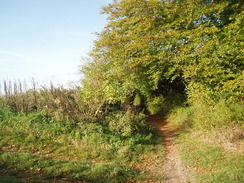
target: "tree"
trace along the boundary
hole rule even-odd
[[[243,67],[242,63],[243,57],[242,51],[243,45],[243,5],[241,1],[233,0],[228,1],[208,0],[172,0],[168,1],[162,0],[123,0],[115,1],[102,9],[104,13],[108,14],[108,23],[95,42],[94,47],[90,54],[92,61],[83,68],[86,77],[84,80],[84,90],[87,94],[100,101],[111,103],[132,104],[135,97],[141,96],[144,100],[148,102],[161,95],[166,96],[170,93],[185,93],[187,87],[188,97],[193,98],[203,94],[207,98],[217,99],[221,97],[236,99],[240,99],[243,86],[242,82],[243,76]]]

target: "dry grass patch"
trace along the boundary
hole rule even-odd
[[[193,138],[194,137],[199,138],[201,141],[207,143],[211,145],[217,146],[223,148],[228,151],[233,151],[237,152],[242,153],[244,152],[244,132],[243,128],[239,125],[234,125],[236,126],[226,128],[222,128],[214,129],[210,131],[202,132],[192,131]]]

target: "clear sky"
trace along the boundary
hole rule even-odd
[[[111,0],[0,0],[0,81],[5,79],[10,80],[24,80],[29,81],[33,76],[38,83],[47,82],[51,80],[60,84],[65,84],[68,82],[78,82],[80,75],[78,73],[79,67],[82,63],[81,58],[86,57],[88,52],[92,49],[93,41],[96,39],[95,32],[100,32],[107,22],[106,15],[101,14],[101,7],[113,1]]]

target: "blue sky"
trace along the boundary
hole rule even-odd
[[[112,2],[112,0],[0,0],[0,82],[4,79],[11,80],[24,80],[29,81],[33,76],[38,83],[49,82],[51,79],[54,83],[65,84],[71,82],[78,82],[81,75],[78,73],[79,67],[82,63],[81,58],[86,57],[88,52],[92,49],[93,41],[96,39],[95,32],[100,32],[107,22],[106,15],[100,14],[102,6]]]

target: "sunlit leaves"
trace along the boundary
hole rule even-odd
[[[154,0],[119,0],[115,1],[102,9],[108,16],[108,23],[103,30],[98,36],[91,54],[94,64],[91,63],[85,70],[86,79],[84,80],[86,93],[92,93],[93,97],[99,96],[101,100],[116,103],[116,101],[124,102],[138,90],[147,101],[155,95],[164,94],[171,90],[175,90],[182,93],[185,87],[177,87],[185,85],[191,98],[198,92],[208,93],[208,97],[215,97],[219,96],[227,98],[231,96],[238,99],[242,88],[241,79],[243,67],[242,63],[243,57],[243,14],[241,1],[218,1],[174,0],[170,1]],[[191,86],[200,86],[201,90]],[[96,90],[95,96],[92,91]]]

